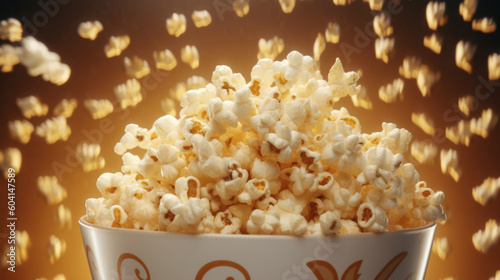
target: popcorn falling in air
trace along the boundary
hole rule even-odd
[[[403,60],[402,64],[399,68],[399,74],[408,79],[415,79],[418,77],[418,73],[421,65],[421,59],[417,57],[413,56],[406,56]]]
[[[374,17],[373,26],[375,32],[378,36],[378,37],[382,38],[390,36],[393,32],[393,28],[391,25],[391,19],[388,13],[382,12]]]
[[[351,96],[351,99],[355,107],[359,107],[363,108],[367,110],[371,110],[373,106],[373,105],[371,101],[367,92],[366,87],[362,86],[358,94],[354,95]]]
[[[149,74],[150,72],[149,63],[145,60],[143,60],[136,56],[135,56],[131,59],[127,57],[124,58],[124,64],[126,72],[126,74],[130,77],[134,78],[139,79]]]
[[[487,138],[489,134],[493,129],[495,127],[498,120],[498,115],[490,108],[487,109],[482,111],[481,116],[480,118],[475,118],[471,119],[470,124],[470,129],[471,133],[475,134],[482,137],[483,138]]]
[[[411,155],[421,164],[433,164],[438,152],[438,148],[437,147],[434,143],[415,140],[415,141],[412,142],[411,147]]]
[[[485,223],[485,227],[484,231],[480,230],[473,234],[472,238],[473,244],[477,251],[484,253],[487,253],[491,248],[491,247],[495,246],[500,238],[500,227],[494,219],[490,219]]]
[[[199,67],[199,54],[197,49],[196,46],[193,46],[187,45],[181,49],[181,60],[185,63],[189,65],[193,69],[195,69]]]
[[[395,38],[377,38],[375,41],[375,50],[376,58],[382,60],[386,63],[388,63],[389,59],[390,56],[393,51],[395,42]]]
[[[324,36],[320,33],[319,32],[315,40],[313,47],[314,60],[319,61],[320,59],[321,54],[323,53],[326,47],[326,42]]]
[[[488,56],[488,67],[489,79],[492,80],[500,80],[500,54],[494,53]]]
[[[205,87],[208,83],[208,81],[204,78],[200,76],[197,76],[193,75],[186,80],[186,84],[187,90],[199,89]]]
[[[8,40],[11,42],[16,42],[21,41],[23,32],[22,26],[21,24],[17,19],[13,18],[8,18],[10,19],[0,21],[0,39],[4,40]]]
[[[105,160],[100,154],[101,149],[99,144],[93,143],[92,144],[86,143],[82,143],[77,146],[76,151],[76,155],[78,160],[81,165],[84,172],[88,172],[99,169],[103,168],[105,164]]]
[[[422,65],[419,69],[417,77],[417,85],[423,97],[430,96],[430,91],[434,84],[438,82],[441,76],[440,72],[434,72],[426,65]]]
[[[442,36],[436,33],[431,34],[433,35],[428,35],[424,37],[423,41],[423,45],[437,54],[440,54],[442,47],[443,43],[443,39],[444,40]]]
[[[8,179],[9,170],[10,168],[14,169],[14,170],[16,174],[20,172],[21,168],[22,158],[21,152],[18,148],[10,147],[11,148],[7,148],[3,151],[4,152],[0,151],[0,168],[3,172],[4,178]]]
[[[444,278],[439,279],[441,280],[457,280],[457,278],[453,277],[448,277]]]
[[[57,177],[53,176],[40,176],[37,180],[37,185],[38,191],[42,194],[46,201],[48,205],[56,205],[63,201],[67,196],[67,192],[65,188],[61,186],[58,182]]]
[[[114,92],[115,96],[119,102],[122,109],[135,106],[142,101],[141,86],[137,80],[134,77],[133,79],[129,79],[124,83],[119,85],[114,88]]]
[[[24,231],[16,230],[15,233],[15,259],[16,265],[22,265],[22,264],[27,262],[28,260],[28,248],[31,247],[31,243],[28,232]],[[2,256],[2,267],[6,267],[7,261],[7,254],[9,253],[10,245],[5,247],[5,251],[3,255]]]
[[[78,31],[79,36],[85,39],[94,40],[95,40],[97,36],[103,29],[103,28],[102,24],[98,21],[86,21],[88,22],[83,22],[79,24]]]
[[[399,79],[395,79],[392,83],[386,85],[379,88],[379,98],[383,101],[387,103],[391,103],[396,102],[398,98],[402,101],[403,99],[403,94],[404,82],[403,80],[398,78]]]
[[[446,6],[446,2],[430,1],[427,6],[426,9],[426,17],[428,25],[431,30],[437,30],[438,26],[443,26],[447,21],[447,17],[445,14]]]
[[[460,144],[464,144],[465,146],[469,146],[470,144],[470,140],[473,134],[472,133],[470,129],[470,122],[465,120],[461,120],[455,125],[450,127],[446,127],[445,132],[445,134],[446,138],[452,142],[457,145]]]
[[[340,25],[337,23],[329,22],[327,27],[325,31],[325,37],[326,41],[331,43],[336,44],[339,42],[340,32]]]
[[[233,9],[238,17],[243,17],[248,14],[250,8],[248,0],[235,0],[232,5]]]
[[[496,28],[496,23],[494,19],[492,18],[483,18],[481,19],[473,20],[472,23],[472,29],[476,31],[480,31],[484,33],[491,33],[495,32]]]
[[[26,67],[29,75],[36,77],[41,75],[43,79],[56,85],[61,85],[67,82],[71,74],[71,70],[69,66],[60,62],[60,58],[58,54],[49,51],[46,45],[38,41],[34,37],[28,36],[30,37],[24,37],[21,41],[21,47],[17,48],[19,60],[22,65]]]
[[[363,0],[364,2],[368,2],[369,4],[370,9],[374,11],[381,11],[385,0]]]
[[[470,74],[472,71],[471,61],[472,61],[474,54],[476,50],[477,46],[469,41],[465,42],[461,40],[457,43],[456,50],[455,59],[457,67],[458,67],[464,70]]]
[[[119,56],[122,52],[122,51],[126,49],[130,43],[130,38],[127,34],[122,36],[111,36],[109,39],[108,44],[105,45],[104,50],[106,57],[110,58],[115,56]]]
[[[257,57],[259,59],[268,58],[272,60],[274,60],[284,49],[285,45],[283,39],[279,38],[275,36],[269,40],[265,40],[264,38],[259,39],[258,45],[259,51]]]
[[[161,69],[168,71],[172,70],[173,69],[177,66],[177,61],[175,57],[172,52],[168,49],[166,49],[166,50],[158,52],[155,51],[153,54],[154,59],[156,64],[156,68]]]
[[[193,11],[191,17],[195,26],[198,28],[205,27],[211,24],[212,20],[210,13],[206,10],[203,10],[199,11]]]
[[[460,97],[458,100],[458,107],[461,112],[466,116],[470,116],[471,111],[474,110],[475,106],[475,102],[477,102],[472,95],[465,95],[467,96]]]
[[[90,114],[93,119],[101,119],[113,112],[114,109],[113,105],[110,100],[104,99],[99,100],[93,99],[88,99],[84,101],[84,106]]]
[[[21,98],[17,98],[16,103],[24,117],[30,119],[31,117],[35,117],[44,116],[48,113],[48,109],[49,111],[48,105],[41,103],[40,101],[37,97],[33,96],[26,96],[28,97]]]
[[[54,219],[55,223],[61,228],[66,227],[71,228],[72,221],[72,217],[70,209],[66,207],[61,204],[61,205],[58,206]]]
[[[475,13],[477,8],[478,0],[462,0],[464,1],[460,3],[459,10],[460,15],[462,15],[464,21],[471,21]]]
[[[19,63],[19,60],[16,49],[12,46],[7,44],[4,44],[0,46],[0,63],[1,71],[5,73],[6,72],[10,72],[14,69],[12,68]]]
[[[280,5],[283,12],[287,14],[292,12],[295,6],[296,2],[296,0],[279,0]]]
[[[498,271],[496,272],[495,276],[494,276],[488,279],[491,280],[500,280],[500,270],[496,270]]]
[[[495,179],[496,178],[489,177],[479,186],[475,187],[472,191],[473,196],[474,200],[484,206],[488,203],[489,200],[494,199],[497,197],[498,193],[500,190],[500,177]]]
[[[173,13],[171,17],[166,20],[166,28],[168,33],[173,36],[178,37],[183,34],[186,30],[186,17],[182,14]]]
[[[49,256],[49,260],[51,264],[53,264],[58,260],[59,260],[66,250],[66,243],[64,240],[60,239],[53,235],[52,234],[49,238],[49,242],[47,251]]]
[[[461,170],[459,166],[458,159],[458,154],[456,150],[450,149],[448,150],[441,150],[440,154],[441,164],[441,170],[443,174],[449,174],[457,183],[459,179],[461,174]]]
[[[440,259],[445,260],[449,254],[451,250],[451,249],[448,238],[446,237],[442,237],[440,238],[435,238],[432,245],[432,252],[436,254],[437,254]]]
[[[66,280],[66,278],[64,274],[58,274],[51,280]],[[47,280],[47,278],[38,278],[35,280]]]
[[[434,122],[430,116],[424,112],[420,113],[412,113],[411,118],[412,122],[420,128],[427,134],[432,136],[435,133]]]
[[[65,142],[69,137],[71,133],[71,129],[67,124],[66,118],[62,116],[54,117],[45,121],[35,128],[35,133],[36,135],[45,139],[48,144],[52,144],[60,140]]]
[[[72,98],[70,99],[63,99],[55,106],[53,110],[53,114],[56,116],[61,116],[65,118],[67,118],[71,117],[73,113],[77,106],[77,102],[76,99]]]
[[[29,141],[31,137],[32,132],[34,131],[34,127],[29,121],[25,120],[15,120],[9,122],[8,125],[11,138],[20,142],[23,144],[27,144]]]
[[[174,100],[168,97],[162,100],[161,103],[162,112],[167,115],[170,115],[176,117],[177,115],[176,106]]]
[[[339,6],[344,6],[349,5],[356,0],[333,0],[334,5]]]

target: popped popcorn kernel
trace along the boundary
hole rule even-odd
[[[9,171],[8,173],[9,168],[10,168],[14,169],[16,173],[20,172],[22,159],[21,151],[17,148],[13,147],[9,147],[0,152],[0,167],[2,170],[5,178],[7,179],[8,177]]]
[[[334,5],[339,6],[344,6],[349,5],[353,2],[355,1],[353,0],[333,0]]]
[[[67,121],[65,117],[60,116],[58,117],[54,117],[45,121],[35,128],[35,133],[36,135],[45,139],[48,144],[52,144],[60,140],[65,141],[70,137],[71,131],[70,127],[67,125]]]
[[[248,14],[250,8],[249,3],[249,1],[245,0],[234,0],[232,4],[233,9],[238,17],[243,17]]]
[[[457,183],[459,179],[461,174],[461,170],[459,166],[458,165],[458,154],[456,150],[450,149],[448,150],[441,150],[440,154],[441,162],[441,169],[443,174],[449,174]]]
[[[472,193],[474,200],[484,206],[488,203],[489,200],[494,199],[497,197],[498,193],[500,190],[500,177],[495,179],[496,178],[488,177],[489,178],[485,179],[481,185],[474,188],[473,187]]]
[[[500,270],[496,270],[498,271],[496,272],[495,276],[489,278],[489,280],[499,280],[500,278]]]
[[[440,72],[434,72],[426,65],[422,65],[419,70],[418,72],[417,79],[417,85],[423,97],[430,96],[430,91],[434,84],[438,82],[441,76]]]
[[[391,19],[388,13],[380,13],[374,17],[373,24],[374,30],[378,37],[382,38],[390,36],[393,32],[393,28],[391,25]]]
[[[450,247],[449,241],[447,237],[443,237],[439,238],[435,238],[432,247],[432,252],[436,254],[437,254],[440,259],[445,260],[449,254],[451,250],[451,245]]]
[[[424,112],[420,113],[418,113],[412,112],[411,118],[412,122],[420,128],[422,129],[422,131],[429,135],[434,135],[435,131],[434,122],[430,116]]]
[[[423,45],[427,48],[433,51],[434,53],[439,54],[441,53],[442,46],[444,41],[443,37],[435,32],[430,35],[425,36],[423,40]]]
[[[206,10],[202,10],[200,11],[193,11],[192,15],[191,15],[194,25],[198,28],[209,26],[212,21],[212,19],[210,13]]]
[[[72,116],[73,113],[77,106],[77,102],[76,99],[72,98],[70,99],[63,99],[57,104],[53,110],[53,114],[56,116],[62,116],[66,118],[66,119]]]
[[[460,3],[459,10],[459,12],[462,17],[464,21],[471,21],[475,13],[477,8],[478,0],[464,0],[464,1]]]
[[[480,31],[484,33],[491,33],[495,32],[496,28],[496,23],[494,19],[492,18],[483,18],[481,19],[473,20],[472,23],[472,29],[476,31]]]
[[[78,27],[78,32],[79,36],[85,39],[88,39],[92,41],[95,40],[99,33],[103,30],[103,26],[100,22],[96,20],[97,21],[91,21],[81,22]]]
[[[292,12],[295,6],[296,2],[296,0],[279,0],[280,5],[283,12],[287,14]]]
[[[17,98],[16,103],[24,117],[29,119],[33,117],[45,116],[48,112],[49,108],[48,109],[48,105],[41,103],[39,99],[37,97],[33,96],[26,96],[28,97],[21,98]]]
[[[171,17],[166,20],[166,27],[169,34],[173,36],[178,37],[183,34],[186,30],[186,17],[182,14],[173,13]]]
[[[434,143],[430,142],[418,141],[416,140],[412,142],[411,149],[411,154],[419,163],[424,164],[433,164],[438,152],[438,148],[437,147]]]
[[[494,219],[490,219],[485,223],[485,227],[484,231],[480,230],[473,234],[472,238],[473,244],[476,250],[483,253],[487,253],[491,248],[497,244],[500,237],[500,227]]]
[[[12,71],[14,66],[18,64],[20,62],[19,58],[17,54],[16,48],[12,46],[7,44],[4,44],[0,46],[0,63],[1,71],[5,73],[6,72],[10,72]]]
[[[395,39],[393,38],[377,38],[375,41],[375,52],[376,58],[388,63],[389,59],[392,54],[394,47],[395,43]]]
[[[483,138],[487,138],[489,134],[493,129],[495,127],[498,120],[498,114],[497,114],[490,108],[487,109],[482,111],[481,115],[482,116],[478,118],[474,118],[470,120],[470,129],[471,133],[481,136]]]
[[[63,201],[67,197],[67,193],[66,189],[59,184],[57,177],[53,176],[40,176],[37,180],[37,186],[38,190],[44,197],[48,205],[56,205]]]
[[[369,4],[370,9],[373,11],[381,11],[385,0],[363,0],[364,2],[368,2]]]
[[[387,85],[383,86],[379,88],[379,98],[383,101],[387,103],[392,103],[397,101],[397,99],[401,100],[402,102],[403,98],[403,94],[404,82],[403,80],[398,78],[399,79],[396,79],[391,83]]]
[[[168,71],[170,71],[176,67],[177,65],[177,61],[175,57],[172,52],[168,49],[166,49],[166,50],[158,52],[155,51],[153,54],[154,59],[156,64],[156,68]]]
[[[61,205],[58,206],[56,214],[55,213],[54,219],[56,223],[60,228],[65,227],[66,227],[70,228],[72,223],[72,217],[70,209],[61,204]]]
[[[104,50],[106,57],[110,58],[115,56],[119,56],[128,46],[130,43],[130,38],[127,34],[122,36],[111,36],[109,39],[107,44],[105,45]]]
[[[131,106],[135,106],[142,101],[141,86],[138,81],[134,78],[129,79],[124,83],[119,85],[114,88],[114,92],[115,96],[119,102],[122,109],[126,109],[126,108]]]
[[[456,48],[456,53],[455,57],[456,65],[470,74],[472,70],[471,62],[477,47],[477,45],[473,44],[469,41],[465,42],[462,40],[457,43]]]
[[[403,60],[402,64],[399,68],[399,74],[408,79],[416,79],[421,65],[421,59],[415,56],[406,56]]]
[[[78,145],[76,149],[76,155],[79,162],[84,172],[88,172],[99,169],[103,168],[105,164],[105,160],[100,154],[101,149],[99,144],[93,143],[85,143],[85,142]]]
[[[47,251],[49,256],[49,260],[51,264],[53,264],[60,259],[65,252],[66,250],[66,241],[62,240],[53,235],[52,234],[49,238],[49,242]]]
[[[11,138],[20,142],[23,144],[27,144],[29,141],[31,137],[32,132],[34,131],[34,127],[29,121],[25,120],[16,120],[12,121],[9,121],[8,125]]]
[[[367,88],[362,86],[359,91],[358,94],[351,96],[351,99],[355,107],[359,107],[363,108],[367,110],[371,110],[373,106],[373,104],[367,92]]]
[[[324,51],[326,47],[326,42],[324,36],[320,33],[319,32],[314,43],[313,47],[314,59],[317,61],[319,61],[321,55]]]
[[[427,4],[426,11],[426,17],[428,25],[431,30],[437,30],[438,26],[443,26],[447,21],[447,17],[445,14],[446,9],[446,5],[445,2],[431,1]]]
[[[28,233],[25,229],[24,231],[16,230],[15,233],[15,259],[16,265],[21,265],[27,262],[29,257],[28,253],[28,249],[32,244]],[[5,245],[5,246],[1,260],[2,260],[2,268],[7,267],[7,255],[10,251],[10,246]]]
[[[340,26],[338,23],[330,22],[329,22],[327,27],[325,31],[325,36],[326,42],[330,42],[331,43],[336,44],[339,42],[340,36]]]
[[[494,53],[488,56],[488,69],[489,79],[492,80],[499,80],[500,78],[500,54]]]
[[[260,60],[264,58],[268,58],[272,60],[274,60],[284,49],[285,45],[283,39],[280,38],[276,36],[274,36],[274,37],[268,40],[263,39],[265,38],[260,38],[258,42],[258,46],[259,50],[257,57]]]
[[[11,42],[16,42],[21,41],[22,37],[23,31],[21,23],[17,19],[13,18],[8,18],[10,19],[0,21],[0,39],[4,40],[8,40]]]
[[[93,119],[101,119],[112,113],[114,109],[113,105],[110,100],[104,99],[99,99],[101,100],[93,99],[88,99],[84,101],[84,106],[90,114]]]
[[[181,49],[181,60],[185,63],[189,65],[192,69],[195,69],[199,67],[199,54],[197,49],[196,46],[193,46],[187,45]]]
[[[127,76],[139,79],[149,74],[150,70],[148,62],[145,60],[143,60],[136,56],[135,56],[131,59],[127,57],[124,58],[124,64]]]
[[[460,97],[458,100],[458,107],[460,111],[468,117],[473,109],[476,105],[474,104],[477,102],[472,95],[465,95],[467,96]]]

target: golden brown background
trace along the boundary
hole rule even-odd
[[[426,24],[425,9],[427,1],[403,0],[392,16],[396,43],[394,56],[387,64],[375,59],[374,46],[375,37],[369,35],[373,16],[367,4],[359,0],[346,7],[334,6],[331,0],[298,1],[292,14],[283,14],[277,1],[250,0],[250,14],[240,19],[230,9],[231,0],[168,1],[142,0],[68,0],[57,2],[57,11],[47,16],[46,24],[40,24],[28,32],[61,56],[62,62],[71,66],[72,72],[69,82],[59,87],[28,75],[22,66],[16,66],[13,72],[0,74],[0,112],[1,150],[13,146],[21,150],[23,157],[22,167],[16,178],[17,229],[28,231],[31,241],[28,261],[17,267],[16,274],[0,271],[0,279],[34,279],[41,276],[50,279],[62,272],[71,280],[90,279],[77,221],[85,212],[84,202],[86,198],[99,196],[94,183],[101,172],[119,171],[120,157],[113,153],[113,146],[120,139],[125,125],[132,122],[148,128],[161,115],[160,102],[177,82],[184,81],[192,75],[200,75],[209,80],[216,65],[225,64],[249,78],[251,67],[257,62],[258,40],[262,37],[268,39],[276,35],[285,40],[285,50],[277,59],[282,60],[292,49],[310,55],[318,31],[323,33],[329,21],[339,22],[341,29],[341,43],[357,47],[359,52],[346,57],[339,45],[328,44],[321,58],[321,69],[324,77],[336,57],[340,57],[346,70],[363,70],[363,76],[359,82],[367,87],[375,107],[370,111],[353,107],[350,100],[343,100],[338,106],[346,106],[352,114],[358,116],[365,132],[380,131],[382,121],[393,122],[411,131],[416,139],[434,141],[440,149],[457,148],[463,173],[458,183],[440,172],[439,157],[433,166],[421,166],[409,157],[426,181],[434,188],[445,192],[449,222],[438,226],[436,237],[447,236],[453,248],[445,262],[432,253],[426,279],[440,279],[451,275],[459,279],[490,279],[500,267],[500,245],[495,246],[486,254],[478,253],[472,245],[472,234],[483,227],[488,218],[500,219],[500,198],[493,199],[485,208],[472,199],[472,188],[481,184],[486,177],[500,177],[500,128],[496,128],[487,140],[475,136],[469,147],[455,145],[440,135],[433,138],[425,134],[411,122],[411,112],[426,112],[432,116],[439,131],[454,124],[461,118],[456,114],[445,116],[447,110],[453,109],[459,97],[474,92],[482,77],[487,80],[487,56],[493,52],[500,52],[500,33],[485,34],[472,31],[470,22],[464,22],[458,13],[459,0],[446,1],[449,22],[437,31],[445,37],[442,53],[438,55],[422,46],[423,37],[431,33]],[[52,109],[62,98],[76,98],[80,104],[68,121],[73,133],[67,141],[49,145],[36,136],[26,145],[9,139],[7,125],[8,120],[23,119],[16,105],[16,98],[35,94]],[[114,100],[113,87],[126,81],[122,58],[134,55],[148,60],[153,74],[142,79],[143,102],[131,110],[116,111],[103,120],[93,120],[83,106],[83,100],[90,98]],[[414,80],[405,80],[404,101],[391,104],[382,103],[377,96],[378,88],[399,77],[398,68],[406,55],[417,55],[435,70],[441,71],[442,77],[432,90],[431,97],[422,97]],[[63,174],[59,182],[68,190],[68,197],[61,203],[72,210],[73,224],[71,229],[59,229],[53,219],[57,206],[48,206],[36,190],[36,178],[43,175],[55,175],[53,164],[65,165],[72,170]],[[100,143],[107,164],[104,169],[87,173],[72,165],[71,153],[82,140]],[[12,16],[24,22],[41,22],[43,18],[34,18],[43,8],[38,1],[0,0],[0,21]],[[460,39],[474,41],[478,46],[473,62],[473,71],[470,75],[455,66],[454,57],[456,44]],[[120,57],[106,58],[102,49],[110,36],[130,34],[131,44]],[[178,66],[170,72],[160,72],[155,69],[151,53],[169,48],[177,58]],[[178,38],[168,35],[164,21],[174,12],[186,14],[188,31]],[[94,42],[80,38],[76,32],[79,22],[98,19],[105,27]],[[47,245],[51,233],[68,243],[67,252],[54,265],[50,265],[47,253]],[[200,55],[200,67],[194,71],[180,61],[180,48],[187,44],[197,45]],[[479,117],[482,109],[491,108],[500,113],[500,84],[496,83],[488,99],[479,101],[479,107],[472,112],[472,117]],[[500,6],[497,1],[480,0],[475,17],[492,16],[500,24]],[[0,224],[2,231],[0,241],[3,249],[7,209],[6,182],[2,177],[0,191]],[[192,10],[210,11],[213,20],[211,25],[202,29],[195,28],[190,18]],[[355,43],[356,30],[368,28],[368,40],[365,47]],[[36,125],[50,117],[31,118],[31,122]],[[111,128],[103,130],[99,127],[111,123]],[[90,132],[95,139],[85,136]]]

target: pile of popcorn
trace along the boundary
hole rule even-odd
[[[132,229],[196,233],[300,235],[391,231],[422,226],[436,220],[446,219],[442,206],[444,194],[428,187],[411,163],[403,163],[402,153],[406,152],[412,136],[409,132],[390,123],[384,123],[382,131],[369,134],[362,133],[359,121],[344,108],[333,109],[339,98],[357,95],[361,87],[356,84],[359,77],[355,72],[345,72],[338,58],[329,72],[327,81],[323,79],[312,58],[293,51],[282,62],[264,58],[253,67],[250,82],[227,66],[217,66],[209,84],[202,88],[189,90],[182,96],[179,119],[166,115],[156,120],[150,130],[131,123],[125,127],[125,133],[114,149],[117,154],[122,155],[123,165],[120,172],[102,174],[97,181],[97,187],[103,197],[86,200],[87,221],[98,225]],[[144,150],[142,158],[129,152],[140,148]]]

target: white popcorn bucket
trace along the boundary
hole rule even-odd
[[[146,280],[168,279],[185,280],[279,280],[317,279],[322,280],[347,280],[424,279],[436,225],[435,223],[420,228],[382,233],[366,233],[325,236],[318,235],[310,236],[225,235],[217,234],[190,234],[110,228],[89,224],[84,215],[79,222],[86,254],[93,279]]]

